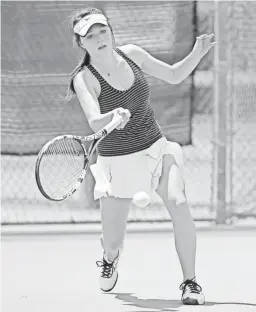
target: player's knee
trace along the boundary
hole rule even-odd
[[[171,199],[173,200],[178,204],[184,203],[186,201],[185,192],[185,185],[182,172],[181,171],[177,164],[173,164],[170,169],[169,173],[168,186],[168,197],[169,201]]]

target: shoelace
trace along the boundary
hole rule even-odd
[[[110,278],[112,276],[113,272],[113,263],[115,262],[109,263],[104,259],[102,260],[104,261],[97,261],[96,263],[98,267],[102,267],[102,269],[101,276],[103,277]]]
[[[191,280],[187,279],[189,280],[187,280],[180,285],[180,290],[183,290],[183,293],[187,287],[188,287],[191,293],[195,293],[199,294],[202,290],[202,289],[195,281]]]

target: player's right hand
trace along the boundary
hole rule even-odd
[[[124,128],[129,121],[131,116],[131,114],[129,110],[127,109],[125,109],[121,107],[122,108],[119,108],[115,109],[114,114],[118,114],[122,116],[122,121],[118,127],[115,129],[119,130]]]

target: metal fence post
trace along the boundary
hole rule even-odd
[[[224,224],[226,221],[226,167],[227,145],[227,124],[226,120],[227,114],[227,74],[228,70],[227,61],[227,55],[226,51],[227,47],[227,40],[226,42],[227,35],[225,30],[227,21],[226,18],[225,10],[228,3],[224,2],[220,2],[216,0],[214,3],[214,26],[215,40],[219,43],[215,46],[214,57],[214,82],[213,86],[214,90],[214,105],[213,109],[214,127],[213,135],[214,151],[214,169],[213,173],[214,177],[214,182],[213,186],[215,195],[216,219],[216,224]]]

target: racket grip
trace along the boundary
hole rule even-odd
[[[105,126],[105,131],[106,129],[107,133],[110,133],[111,132],[119,126],[122,121],[122,116],[120,114],[116,113],[115,113],[113,118],[110,123]]]

